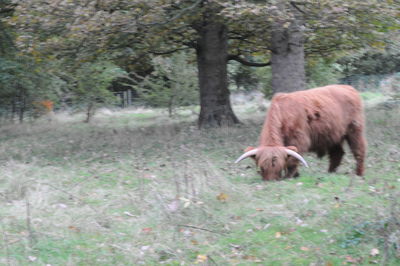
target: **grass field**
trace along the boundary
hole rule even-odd
[[[3,126],[0,130],[0,264],[9,265],[268,265],[400,265],[400,124],[399,109],[386,110],[370,106],[366,112],[369,148],[365,180],[353,175],[354,161],[348,150],[343,163],[336,174],[327,174],[328,160],[319,160],[311,154],[305,156],[311,167],[307,169],[301,168],[301,178],[275,182],[262,182],[251,160],[244,161],[237,165],[233,163],[247,145],[256,145],[265,113],[250,106],[241,106],[236,111],[244,124],[236,127],[204,131],[197,130],[193,113],[181,111],[173,120],[158,110],[140,110],[122,111],[96,117],[91,124],[82,123],[83,117],[61,117],[52,122],[42,121],[20,125]]]

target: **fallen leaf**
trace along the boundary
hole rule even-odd
[[[146,179],[153,179],[157,177],[155,175],[146,173],[147,174],[144,174],[143,178]]]
[[[354,258],[350,256],[346,256],[346,262],[354,263],[358,263],[358,259]]]
[[[206,261],[207,261],[208,257],[207,255],[198,254],[196,259],[195,264],[202,263]]]
[[[307,247],[301,247],[300,249],[303,251],[308,251],[311,250]]]
[[[217,199],[222,202],[226,202],[228,198],[228,195],[222,192],[217,196]]]
[[[265,210],[261,208],[256,208],[256,212],[257,211],[261,212]]]
[[[379,250],[377,248],[373,248],[372,250],[371,248],[370,255],[372,256],[376,256],[380,254]]]
[[[333,266],[333,263],[329,261],[325,263],[325,266]]]
[[[243,258],[242,259],[246,260],[250,260],[254,261],[258,259],[254,256],[250,255],[245,255],[241,257]]]
[[[69,229],[75,232],[80,232],[80,229],[74,226],[68,226],[68,230]]]
[[[152,232],[152,228],[148,227],[147,228],[143,228],[142,231],[142,232],[147,233],[151,233]]]
[[[276,232],[275,235],[276,238],[280,238],[282,234],[280,233],[282,232]]]

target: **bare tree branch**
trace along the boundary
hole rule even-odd
[[[155,55],[166,55],[171,54],[176,52],[185,50],[190,49],[189,47],[185,47],[183,48],[178,48],[170,50],[164,51],[154,51],[150,50],[149,53],[151,53]]]
[[[291,6],[293,7],[298,11],[303,14],[306,14],[306,12],[299,8],[298,5],[305,5],[305,4],[304,2],[300,2],[290,1]]]
[[[232,60],[236,61],[242,64],[247,66],[258,67],[263,67],[271,65],[271,62],[261,63],[254,62],[248,61],[242,58],[238,55],[228,55],[228,60],[226,61]]]

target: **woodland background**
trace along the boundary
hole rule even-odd
[[[116,101],[115,92],[129,91],[129,103],[154,107],[167,107],[171,116],[175,107],[193,105],[200,105],[198,121],[199,127],[212,127],[240,123],[232,108],[229,97],[231,91],[260,90],[269,98],[274,92],[298,90],[335,83],[353,83],[362,91],[365,85],[382,80],[382,75],[399,73],[399,41],[398,26],[399,7],[397,1],[238,1],[167,1],[163,0],[155,1],[88,1],[21,1],[1,0],[0,7],[1,22],[0,28],[1,36],[0,86],[2,115],[13,121],[18,118],[22,123],[27,116],[37,115],[37,109],[46,109],[46,101],[52,101],[54,110],[86,110],[88,122],[98,106],[111,106]]]
[[[34,0],[26,1],[0,0],[0,263],[8,265],[160,265],[345,265],[398,265],[400,261],[400,206],[398,189],[400,178],[400,118],[400,3],[396,0],[269,1],[185,0]],[[232,163],[248,145],[256,145],[269,100],[274,93],[295,91],[335,83],[351,84],[359,90],[364,100],[367,122],[368,153],[365,179],[353,175],[354,160],[348,154],[337,174],[327,174],[327,161],[306,154],[310,169],[301,169],[301,178],[268,183],[262,182],[251,160],[238,166]]]

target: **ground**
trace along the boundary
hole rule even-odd
[[[400,204],[399,200],[400,174],[400,120],[398,107],[370,104],[377,98],[369,95],[367,99],[367,135],[369,146],[365,179],[354,175],[354,161],[347,147],[344,161],[336,174],[327,174],[328,163],[326,158],[319,160],[309,153],[305,157],[311,168],[301,168],[301,178],[275,182],[262,182],[251,159],[234,165],[235,160],[247,146],[256,145],[265,111],[252,104],[238,106],[235,110],[243,124],[236,127],[198,131],[195,125],[195,113],[183,109],[172,119],[160,110],[137,109],[99,114],[91,124],[82,123],[83,117],[58,115],[52,122],[41,121],[0,127],[0,240],[0,264],[17,265],[194,265],[370,265],[400,265]]]

